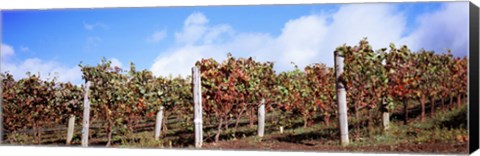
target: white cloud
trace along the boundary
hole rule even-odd
[[[187,17],[187,18],[184,22],[183,31],[178,33],[175,33],[175,38],[177,43],[189,45],[194,44],[202,38],[204,34],[207,30],[207,28],[206,24],[208,23],[208,19],[201,13],[194,13]]]
[[[417,50],[421,48],[428,50],[434,50],[439,53],[442,52],[446,52],[446,48],[450,48],[455,56],[464,56],[468,54],[469,20],[468,3],[457,2],[453,3],[449,3],[445,5],[438,11],[422,15],[417,20],[419,25],[417,29],[413,31],[411,35],[402,39],[402,43],[403,41],[413,49]]]
[[[217,25],[210,28],[208,30],[204,35],[203,38],[203,44],[218,44],[223,42],[222,39],[222,38],[226,38],[231,37],[234,33],[234,31],[232,27],[228,25],[224,24],[220,24],[222,25]]]
[[[192,47],[186,46],[188,47],[182,47],[181,49],[177,49],[175,52],[168,55],[158,57],[155,62],[152,66],[151,69],[155,76],[156,75],[160,75],[167,76],[171,74],[175,76],[180,74],[184,76],[188,74],[196,61],[199,60],[205,56],[197,50],[204,50],[211,49],[208,47]]]
[[[13,47],[7,44],[3,43],[2,42],[0,49],[0,53],[1,61],[3,62],[7,58],[15,54]]]
[[[1,61],[1,73],[7,72],[13,75],[15,79],[19,79],[27,77],[27,72],[30,72],[31,74],[40,75],[42,80],[49,80],[56,77],[59,82],[71,82],[75,84],[79,84],[83,83],[82,74],[80,67],[76,66],[70,67],[56,61],[47,61],[37,58],[29,58],[19,62],[15,62]],[[116,58],[112,58],[108,59],[112,62],[112,67],[119,66],[121,69],[123,66],[122,62]]]
[[[388,38],[400,37],[401,30],[397,31],[399,33],[386,33],[392,31],[391,28],[400,28],[404,24],[404,20],[400,18],[402,16],[393,13],[388,5],[355,5],[355,6],[342,8],[334,14],[315,14],[304,16],[288,21],[284,26],[280,35],[274,36],[264,33],[236,33],[231,26],[224,24],[209,26],[207,17],[200,13],[195,13],[191,15],[185,20],[183,31],[176,33],[177,37],[175,41],[177,46],[167,50],[166,54],[160,55],[152,66],[151,70],[157,75],[165,75],[169,73],[185,75],[190,74],[190,69],[198,59],[212,57],[216,59],[221,59],[225,58],[227,52],[231,52],[236,56],[252,56],[261,61],[274,61],[276,70],[285,70],[294,69],[290,62],[294,62],[302,68],[308,64],[316,62],[322,62],[332,66],[333,62],[333,48],[346,42],[352,42],[348,44],[356,44],[363,36],[374,35],[381,31],[393,36]],[[351,30],[343,30],[353,28],[348,26],[356,25],[356,21],[361,20],[367,14],[374,17],[369,21],[375,23],[366,26],[354,28]],[[385,36],[375,35],[374,39],[385,38]],[[226,41],[220,42],[211,42],[219,39],[227,39]],[[328,18],[334,18],[332,23],[327,23]],[[386,21],[382,18],[392,18]],[[355,33],[357,31],[365,33]],[[349,14],[355,11],[354,14]]]
[[[291,20],[287,22],[282,30],[281,35],[274,39],[274,44],[270,47],[271,53],[270,51],[271,57],[279,56],[276,60],[278,66],[283,69],[288,68],[293,66],[289,62],[294,62],[301,67],[306,65],[312,62],[318,62],[317,56],[321,53],[319,50],[322,44],[325,40],[325,35],[327,35],[328,28],[325,22],[325,17],[314,15],[304,16],[297,19]]]
[[[63,82],[72,82],[78,84],[81,82],[81,76],[82,74],[79,67],[75,66],[71,67],[64,66],[64,65],[54,61],[44,61],[38,58],[28,58],[23,61],[19,62],[14,62],[10,60],[4,58],[11,56],[15,54],[15,50],[9,44],[2,43],[1,51],[2,57],[0,72],[2,73],[7,72],[13,75],[15,79],[19,79],[27,77],[26,73],[29,72],[36,75],[40,74],[41,78],[45,80],[55,77],[59,78],[56,80]],[[25,47],[21,46],[20,49],[21,50]]]
[[[281,71],[294,69],[290,62],[294,62],[301,68],[308,64],[321,62],[333,66],[333,52],[336,47],[345,43],[349,45],[356,45],[363,37],[367,37],[374,49],[388,47],[389,43],[406,44],[412,47],[438,48],[439,46],[454,47],[466,47],[467,39],[461,34],[468,33],[468,29],[461,27],[455,27],[456,24],[468,25],[468,19],[463,17],[468,17],[468,7],[467,3],[455,3],[448,3],[445,8],[435,13],[425,14],[419,18],[419,28],[414,28],[414,32],[404,37],[402,35],[407,29],[407,18],[404,12],[389,4],[357,4],[341,6],[337,11],[328,13],[306,15],[286,22],[280,34],[276,36],[266,33],[252,33],[236,32],[229,24],[210,25],[207,17],[201,13],[194,13],[187,17],[182,30],[175,33],[175,44],[157,57],[151,68],[155,75],[166,75],[171,74],[189,75],[195,62],[203,58],[213,58],[219,60],[223,60],[228,52],[243,57],[253,56],[260,61],[275,61],[275,70]],[[436,26],[444,23],[452,23],[445,26]],[[449,14],[445,19],[440,18]],[[441,42],[445,40],[451,42]]]
[[[84,29],[91,31],[92,30],[97,29],[95,28],[109,29],[108,25],[107,25],[103,23],[98,22],[96,23],[85,23],[84,21]]]
[[[150,36],[146,39],[148,43],[149,42],[157,43],[161,41],[167,37],[167,33],[166,29],[164,29],[160,31],[156,31]]]
[[[30,58],[18,63],[6,62],[2,62],[2,73],[7,72],[13,75],[15,79],[18,79],[27,77],[26,73],[29,72],[36,75],[40,74],[41,78],[45,80],[55,77],[59,78],[57,80],[61,82],[72,82],[77,84],[81,82],[81,76],[82,74],[79,67],[76,66],[72,67],[68,67],[57,62],[53,61],[44,61],[38,58]]]
[[[123,65],[120,60],[119,60],[116,58],[112,58],[110,59],[111,63],[111,67],[115,67],[116,66],[120,68],[124,67],[123,66]]]

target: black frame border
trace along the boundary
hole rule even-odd
[[[469,93],[468,98],[469,114],[468,120],[469,136],[469,153],[471,154],[479,149],[479,136],[480,132],[479,127],[479,8],[474,4],[470,1],[469,8],[469,65],[468,69],[469,77],[469,89],[468,87]]]

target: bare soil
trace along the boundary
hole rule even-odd
[[[344,147],[336,145],[325,145],[325,142],[312,140],[306,141],[299,143],[284,141],[280,141],[275,136],[266,138],[261,141],[256,141],[243,139],[226,141],[220,141],[217,143],[205,143],[202,148],[209,149],[234,150],[253,150],[276,151],[299,151],[322,152],[349,152],[372,153],[415,153],[456,154],[468,154],[468,142],[452,144],[446,143],[424,143],[418,144],[410,143],[406,144],[406,143],[391,145],[379,145],[357,146],[350,146]]]

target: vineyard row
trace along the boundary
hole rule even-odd
[[[273,62],[259,62],[251,58],[236,58],[229,54],[226,60],[219,62],[211,58],[200,60],[194,64],[200,71],[202,113],[204,122],[218,124],[217,135],[221,133],[225,123],[232,121],[237,123],[244,117],[248,117],[251,126],[255,125],[258,109],[263,98],[266,112],[279,111],[278,119],[271,124],[286,127],[290,127],[295,119],[302,118],[305,128],[313,123],[313,117],[322,116],[326,125],[330,125],[330,119],[338,114],[334,69],[321,63],[311,64],[300,70],[296,65],[294,70],[276,73]],[[402,105],[406,111],[411,100],[420,102],[422,110],[421,119],[425,119],[425,104],[440,99],[447,99],[460,101],[467,96],[467,58],[454,57],[451,52],[440,54],[423,50],[412,53],[406,45],[399,48],[392,44],[387,48],[373,50],[366,39],[355,46],[341,45],[334,52],[344,58],[344,73],[339,76],[338,80],[345,84],[349,120],[359,120],[366,119],[369,127],[383,116]],[[170,116],[177,116],[184,127],[193,127],[194,102],[192,78],[153,76],[152,72],[147,70],[137,71],[132,62],[129,70],[111,66],[111,62],[103,59],[97,66],[80,65],[83,79],[91,83],[88,95],[91,106],[90,120],[104,121],[110,145],[111,135],[114,127],[120,127],[124,133],[133,133],[133,127],[143,120],[154,120],[161,105],[164,109],[163,115],[165,120]],[[78,121],[82,121],[84,85],[78,86],[68,83],[62,83],[55,80],[42,80],[38,75],[30,75],[26,78],[15,80],[11,74],[5,72],[2,76],[2,91],[3,126],[5,130],[12,132],[24,129],[35,129],[58,123],[66,123],[71,115],[76,116]],[[430,113],[434,114],[434,107],[431,107]],[[407,116],[404,124],[409,124]],[[408,110],[404,115],[408,116]]]

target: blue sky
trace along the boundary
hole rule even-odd
[[[355,44],[363,37],[367,37],[375,49],[387,47],[390,42],[409,45],[414,51],[421,48],[443,52],[445,48],[453,48],[455,56],[463,56],[467,55],[468,35],[468,2],[432,2],[430,3],[384,3],[358,4],[276,5],[244,6],[178,7],[140,8],[67,9],[47,10],[2,10],[1,71],[13,73],[16,78],[25,77],[25,72],[40,73],[46,77],[47,73],[57,73],[60,81],[82,82],[78,64],[82,62],[89,65],[95,65],[104,57],[113,61],[117,65],[127,69],[130,61],[134,62],[138,69],[152,70],[155,75],[187,75],[196,60],[212,57],[221,60],[225,58],[227,51],[242,57],[252,56],[261,61],[274,61],[276,70],[281,71],[293,69],[292,61],[302,67],[311,63],[321,62],[331,66],[333,62],[332,52],[336,46],[346,43],[351,45]]]

